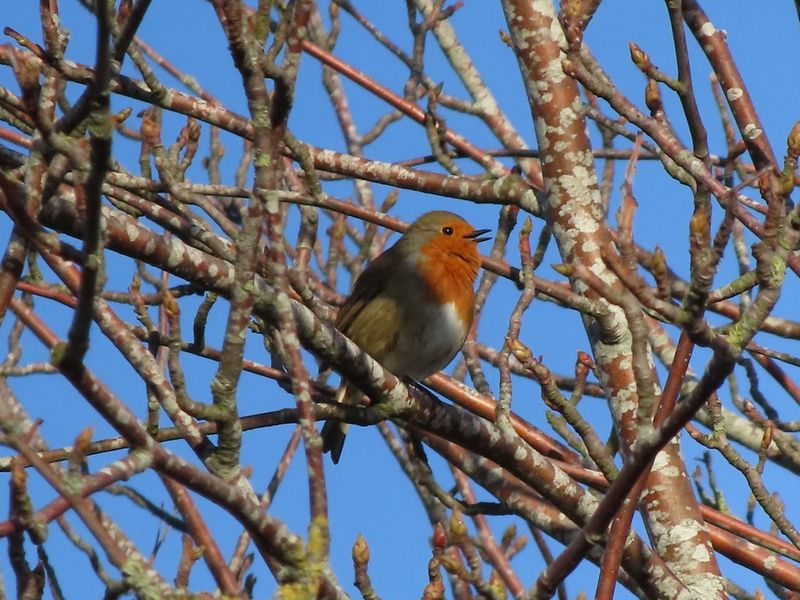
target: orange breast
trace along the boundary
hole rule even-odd
[[[446,244],[434,243],[423,248],[422,256],[417,265],[426,283],[426,292],[432,302],[443,304],[454,303],[458,314],[468,328],[472,324],[475,298],[473,285],[478,271],[478,256],[474,246],[467,248],[474,256],[460,248],[448,248]]]

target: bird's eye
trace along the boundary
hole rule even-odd
[[[448,226],[444,226],[441,231],[446,235],[451,236],[449,235],[453,235],[454,231],[452,227]]]

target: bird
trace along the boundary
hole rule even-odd
[[[430,211],[416,219],[396,243],[373,260],[358,277],[349,296],[338,312],[335,322],[337,328],[392,373],[405,380],[421,381],[446,366],[463,346],[473,322],[475,299],[474,284],[480,268],[480,257],[477,244],[492,238],[484,236],[490,229],[475,229],[457,214],[446,211]],[[334,464],[339,462],[348,426],[341,421],[327,420],[322,429],[323,452],[330,452]],[[358,404],[363,395],[356,387],[343,380],[336,394],[336,401],[352,405]]]

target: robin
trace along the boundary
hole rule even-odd
[[[477,243],[491,238],[482,237],[489,229],[476,229],[456,214],[445,211],[433,211],[418,217],[396,243],[370,263],[357,279],[350,295],[340,310],[335,323],[338,329],[391,372],[402,378],[422,380],[447,365],[463,345],[472,325],[475,299],[474,284],[480,265]],[[328,420],[322,428],[323,452],[330,452],[334,464],[339,462],[348,425],[340,421]],[[343,382],[337,393],[336,401],[357,405],[363,395],[358,389]]]

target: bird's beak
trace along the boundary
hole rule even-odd
[[[464,238],[473,240],[476,244],[477,243],[485,241],[492,239],[492,236],[480,237],[490,232],[490,229],[477,229],[463,236]]]

